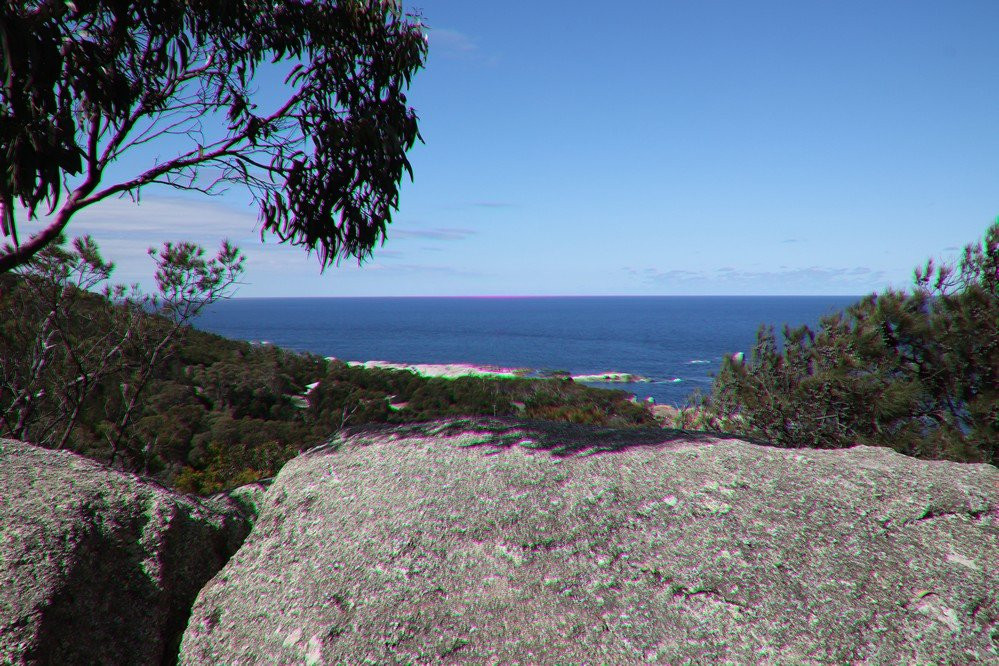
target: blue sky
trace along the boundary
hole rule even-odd
[[[632,3],[423,0],[404,5],[420,11],[429,27],[430,57],[409,93],[426,141],[411,152],[416,181],[407,184],[387,242],[363,268],[349,261],[320,275],[317,260],[300,249],[259,242],[255,211],[239,191],[214,200],[149,188],[138,207],[124,199],[97,205],[70,223],[70,234],[92,233],[119,267],[118,280],[148,282],[151,265],[142,250],[164,240],[193,239],[212,248],[225,235],[245,249],[249,268],[237,296],[693,294],[859,294],[910,283],[912,268],[930,256],[952,258],[963,245],[978,238],[999,212],[999,8],[995,0],[951,2],[649,1]]]

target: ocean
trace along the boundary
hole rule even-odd
[[[235,298],[212,305],[194,323],[199,328],[229,337],[354,361],[378,360],[405,363],[464,363],[528,369],[535,373],[566,371],[574,375],[625,373],[641,376],[651,381],[622,384],[593,382],[588,385],[626,390],[641,399],[652,398],[659,404],[683,405],[695,388],[707,392],[725,354],[751,351],[759,324],[773,324],[779,333],[784,323],[816,325],[821,317],[855,302],[859,297],[838,296],[806,297],[653,297],[377,298]]]

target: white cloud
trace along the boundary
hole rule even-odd
[[[440,56],[446,59],[492,66],[498,64],[498,58],[494,55],[488,56],[482,52],[474,38],[460,31],[447,28],[428,28],[429,42],[429,52],[431,57]]]
[[[154,291],[153,277],[154,263],[147,253],[149,247],[159,248],[164,242],[190,241],[199,244],[213,255],[224,238],[239,246],[246,257],[246,271],[237,295],[292,295],[298,290],[307,293],[338,287],[345,280],[381,278],[387,279],[422,276],[473,277],[479,274],[440,265],[401,263],[410,253],[376,246],[373,259],[361,264],[351,257],[329,267],[321,275],[318,257],[302,248],[280,243],[269,233],[261,243],[256,210],[250,207],[240,208],[221,199],[160,196],[144,196],[139,204],[126,198],[105,200],[85,209],[73,217],[66,229],[68,238],[89,234],[95,238],[105,258],[115,263],[114,283],[139,283],[146,292]],[[390,238],[438,242],[459,241],[475,235],[475,230],[456,227],[438,227],[419,229],[394,229],[390,227]],[[45,219],[21,227],[35,234],[43,227]]]
[[[216,198],[195,199],[164,196],[144,196],[138,204],[127,198],[106,200],[84,209],[74,216],[66,228],[66,235],[70,238],[89,234],[96,240],[105,258],[114,262],[116,269],[113,280],[118,283],[139,283],[147,291],[153,291],[154,261],[146,254],[149,247],[159,248],[164,242],[190,241],[198,244],[213,255],[225,238],[239,247],[246,256],[245,296],[260,290],[270,291],[277,284],[285,290],[295,290],[295,284],[304,281],[313,281],[320,275],[319,258],[300,247],[280,243],[269,233],[261,244],[256,209],[249,207],[241,208]],[[357,270],[356,262],[347,260],[337,270]],[[45,220],[30,223],[30,232],[35,233],[43,227]]]
[[[432,53],[439,52],[447,56],[466,56],[477,51],[478,47],[470,37],[460,31],[444,28],[430,28],[429,32],[430,48]]]
[[[131,237],[156,235],[212,237],[239,237],[252,235],[257,222],[255,209],[240,210],[214,199],[194,200],[178,197],[144,197],[137,203],[126,198],[104,200],[83,210],[74,217],[68,228],[103,236]]]
[[[664,270],[648,269],[640,272],[630,271],[633,275],[640,276],[646,284],[668,289],[672,288],[700,293],[813,294],[859,294],[879,290],[885,286],[888,277],[885,271],[876,271],[866,267],[832,267],[814,266],[803,268],[782,268],[778,270],[749,270],[727,266],[721,268],[698,271],[679,269]]]
[[[481,273],[456,268],[444,265],[427,265],[421,264],[408,263],[404,264],[385,264],[380,266],[386,273],[395,273],[409,275],[419,274],[424,275],[437,275],[457,277],[476,277],[481,275]]]
[[[509,208],[517,206],[513,203],[500,201],[479,201],[477,202],[473,202],[472,206],[480,208],[496,209]]]
[[[402,239],[414,238],[436,240],[463,240],[476,234],[477,232],[471,229],[450,227],[435,228],[418,230],[410,229],[394,229],[389,231],[390,237]]]

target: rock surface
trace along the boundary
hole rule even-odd
[[[624,431],[490,419],[364,430],[296,458],[284,467],[263,499],[260,516],[242,548],[199,595],[180,649],[184,664],[363,663],[996,663],[999,634],[999,470],[992,466],[916,461],[883,448],[861,447],[838,451],[792,450],[667,431]]]
[[[251,526],[259,514],[262,502],[273,479],[265,480],[251,483],[226,491],[215,493],[201,500],[203,504],[224,514],[236,517]]]
[[[234,511],[223,512],[134,476],[123,474],[68,452],[53,451],[10,440],[0,439],[0,664],[155,664],[175,662],[178,647],[195,595],[236,550],[249,529],[249,522]]]

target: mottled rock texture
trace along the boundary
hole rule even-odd
[[[249,531],[249,522],[235,508],[225,513],[131,475],[122,474],[71,453],[47,450],[20,442],[0,439],[0,664],[173,664],[192,603],[200,588],[222,567]]]
[[[286,464],[265,497],[254,529],[239,551],[199,595],[180,651],[182,664],[331,663],[725,663],[997,663],[999,632],[999,470],[991,466],[918,461],[882,448],[861,447],[836,451],[779,449],[740,441],[664,431],[623,431],[499,420],[476,420],[358,431]]]

